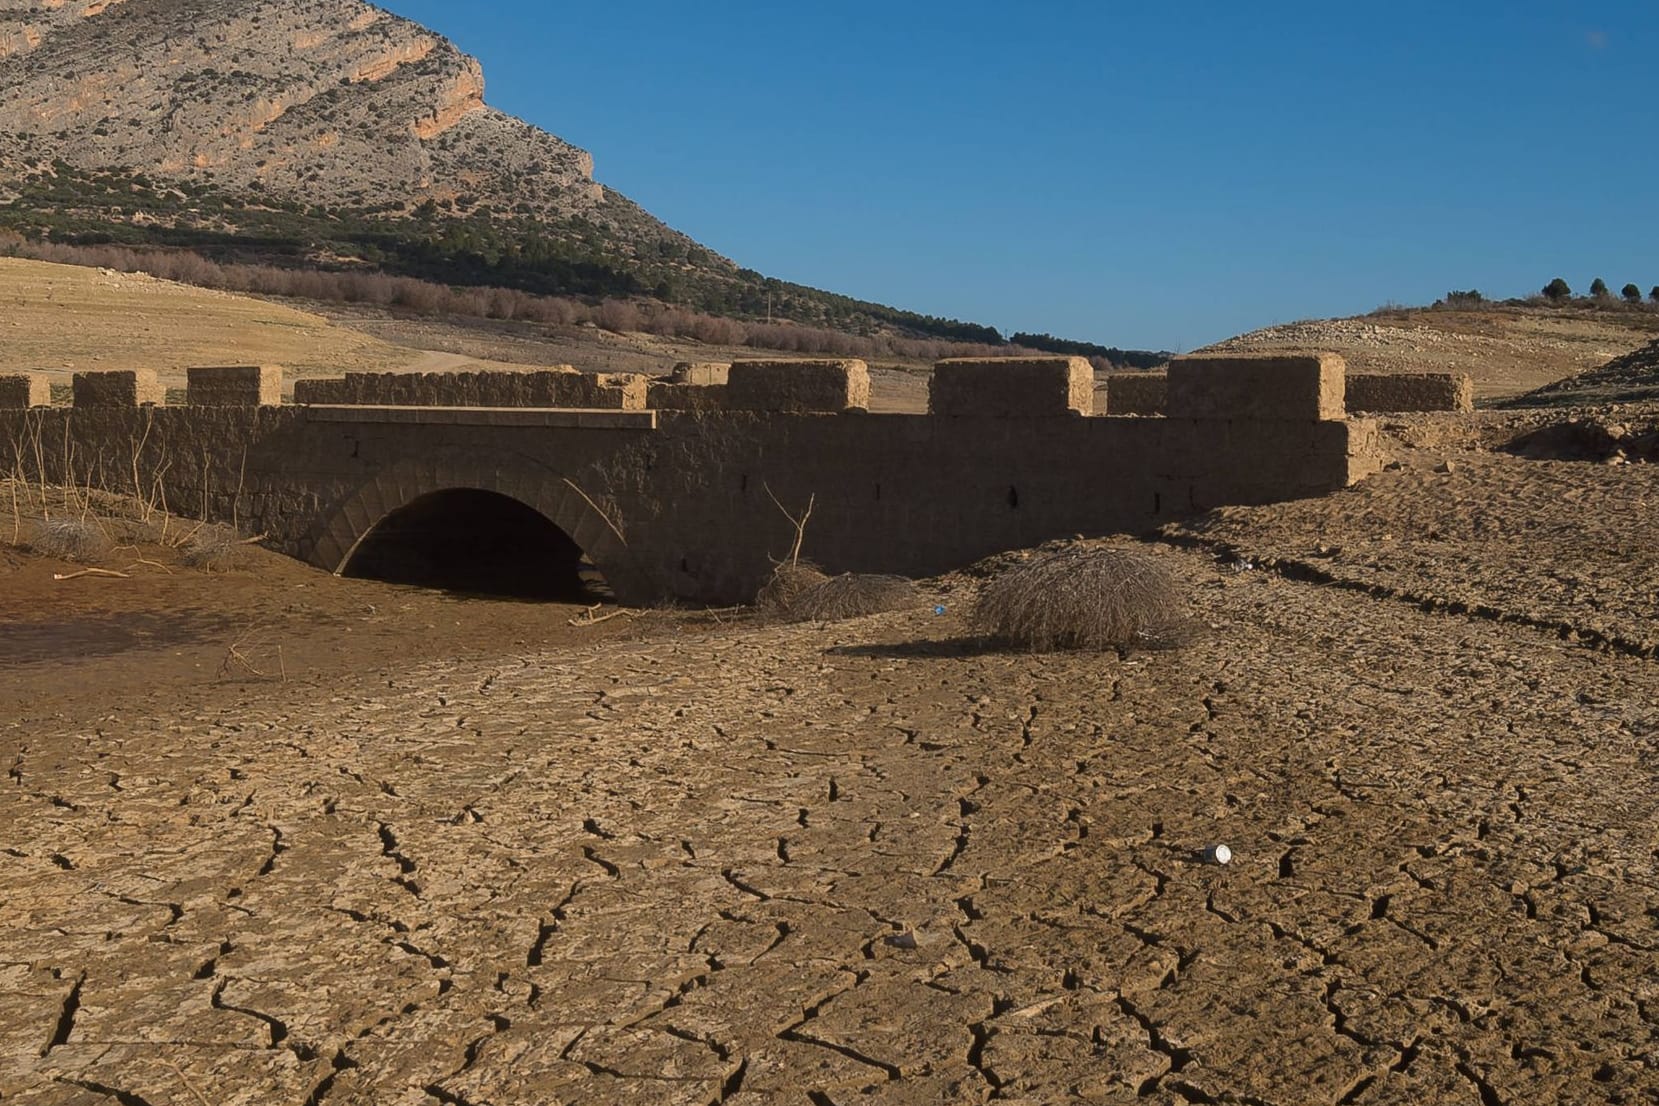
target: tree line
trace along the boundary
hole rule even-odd
[[[1604,303],[1613,303],[1619,300],[1634,307],[1643,303],[1644,293],[1635,282],[1625,284],[1616,299],[1605,280],[1598,277],[1591,282],[1588,295],[1589,300]],[[1541,289],[1538,295],[1551,303],[1564,304],[1575,299],[1575,292],[1564,278],[1556,277]],[[1479,306],[1491,302],[1477,289],[1449,291],[1442,302],[1451,307]],[[1646,294],[1646,300],[1659,306],[1659,285],[1655,285]]]
[[[1573,291],[1567,281],[1560,277],[1556,277],[1540,291],[1543,296],[1553,301],[1564,301],[1573,298]],[[1613,297],[1609,287],[1603,278],[1593,278],[1588,295],[1595,300],[1608,300]],[[1620,297],[1627,303],[1638,304],[1643,301],[1643,293],[1638,285],[1634,282],[1625,284],[1620,293]],[[1654,285],[1647,294],[1649,301],[1659,304],[1659,285]]]

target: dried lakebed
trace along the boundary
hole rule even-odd
[[[1093,1102],[1411,1103],[1644,1102],[1659,1094],[1659,668],[1651,658],[1585,647],[1540,630],[1261,571],[1235,572],[1200,550],[1165,550],[1207,627],[1187,650],[1128,657],[1004,655],[961,645],[952,616],[896,614],[828,627],[701,626],[531,653],[255,689],[204,682],[108,715],[1,725],[0,1100],[10,1103],[828,1103]],[[1222,841],[1236,854],[1226,868],[1201,862],[1198,850]]]

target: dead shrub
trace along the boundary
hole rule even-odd
[[[238,567],[248,558],[248,546],[240,534],[229,527],[218,525],[204,525],[199,528],[184,542],[180,554],[180,562],[187,567],[223,571]]]
[[[90,517],[58,517],[36,521],[27,547],[36,554],[61,560],[83,563],[98,559],[109,553],[111,546],[110,539],[98,520]]]
[[[610,300],[602,303],[594,319],[601,328],[615,333],[638,332],[642,325],[643,317],[638,306],[628,301]]]
[[[899,576],[850,573],[829,578],[800,591],[788,605],[785,617],[791,621],[837,621],[920,606],[924,598],[913,581]]]
[[[779,563],[757,594],[754,605],[763,612],[777,618],[788,620],[794,604],[801,594],[826,582],[830,578],[809,561]]]
[[[1186,613],[1181,590],[1173,576],[1147,555],[1125,549],[1073,546],[999,574],[984,585],[971,616],[975,629],[1001,643],[1039,652],[1066,649],[1093,650],[1171,646],[1181,643]]]

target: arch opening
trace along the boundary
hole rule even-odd
[[[527,600],[595,603],[611,599],[610,589],[578,545],[557,525],[521,501],[499,493],[469,488],[457,488],[428,493],[387,514],[356,544],[341,570],[341,575],[476,595]]]

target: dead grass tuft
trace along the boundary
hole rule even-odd
[[[1128,550],[1076,545],[999,574],[984,585],[971,618],[976,629],[1001,643],[1033,651],[1118,649],[1132,647],[1169,647],[1180,643],[1186,623],[1185,603],[1176,580],[1150,556]]]
[[[37,520],[27,544],[29,549],[38,555],[73,562],[84,563],[104,557],[111,549],[110,539],[99,521],[91,517],[60,517]]]
[[[920,606],[925,599],[913,581],[899,576],[850,573],[825,579],[799,592],[789,604],[784,615],[789,621],[836,621]]]
[[[183,543],[179,561],[187,567],[224,571],[240,566],[248,557],[248,545],[241,535],[231,528],[223,525],[202,525]]]

